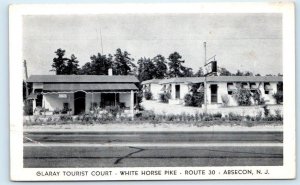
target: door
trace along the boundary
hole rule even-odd
[[[77,115],[83,113],[85,113],[85,105],[86,93],[81,91],[77,92],[75,92],[74,95],[74,114]]]
[[[218,86],[215,84],[214,84],[210,86],[211,90],[211,103],[217,103],[218,101]]]
[[[180,99],[180,85],[175,85],[175,93],[176,91],[175,97],[176,99]]]

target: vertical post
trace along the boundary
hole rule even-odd
[[[28,86],[27,81],[28,79],[27,66],[26,60],[24,60],[24,66],[25,80],[25,85],[26,93],[25,91],[26,95],[26,99],[27,98],[29,93],[28,90]]]
[[[33,99],[33,105],[32,103],[33,112],[33,114],[36,108],[36,99]]]
[[[131,90],[130,103],[130,112],[132,117],[132,121],[134,118],[134,94],[133,90]]]
[[[114,93],[114,98],[115,102],[114,100],[114,106],[117,106],[116,101],[116,93]]]
[[[204,80],[204,112],[206,115],[207,111],[207,91],[206,93],[207,89],[206,75],[205,73]],[[204,42],[204,66],[206,66],[206,42]]]

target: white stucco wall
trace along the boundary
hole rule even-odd
[[[161,91],[162,87],[160,84],[153,84],[155,83],[151,84],[150,88],[151,94],[152,92],[153,98],[154,100],[158,100],[159,98],[159,94],[161,93],[160,89]]]
[[[65,103],[69,103],[69,108],[73,109],[72,110],[72,114],[74,114],[74,94],[70,93],[67,93],[67,98],[59,98],[59,95],[57,94],[44,94],[43,97],[43,104],[46,109],[49,109],[49,111],[54,111],[55,109],[59,109],[59,110],[63,109],[63,104]]]

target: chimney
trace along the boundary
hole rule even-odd
[[[113,73],[112,68],[109,68],[108,71],[108,76],[113,76]]]

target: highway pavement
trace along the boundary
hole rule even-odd
[[[33,168],[39,167],[43,168],[58,167],[169,167],[176,166],[180,167],[197,166],[278,166],[283,164],[283,132],[181,132],[81,132],[24,132],[24,167]]]

